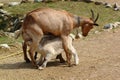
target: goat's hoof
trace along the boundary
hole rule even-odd
[[[72,65],[70,64],[68,64],[68,67],[72,67]]]
[[[38,68],[39,70],[43,70],[44,68],[40,66]]]
[[[28,59],[24,60],[27,62],[25,63],[30,63],[30,60]]]
[[[60,63],[64,63],[67,62],[63,59],[64,60],[60,60]]]
[[[73,64],[73,66],[77,66],[79,64]]]
[[[74,65],[76,66],[80,63],[76,63]]]

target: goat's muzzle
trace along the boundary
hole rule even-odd
[[[86,34],[81,34],[85,37],[88,35]]]

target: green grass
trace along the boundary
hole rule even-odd
[[[0,44],[5,44],[3,43],[10,44],[17,42],[22,42],[22,38],[21,37],[17,39],[10,38],[5,36],[1,36],[3,37],[0,37]]]
[[[9,44],[13,43],[15,41],[13,39],[3,36],[1,37],[0,38],[0,44],[6,43]]]
[[[35,9],[37,8],[44,7],[48,7],[57,9],[61,9],[66,10],[71,13],[81,16],[84,16],[91,17],[91,14],[90,9],[93,9],[95,13],[99,13],[100,14],[100,18],[99,18],[98,22],[100,25],[101,28],[104,24],[113,22],[118,21],[120,21],[120,11],[113,11],[112,9],[108,8],[106,8],[102,5],[96,6],[95,4],[91,3],[87,4],[89,3],[79,2],[73,2],[72,1],[70,2],[65,1],[67,2],[60,2],[62,1],[58,2],[44,3],[33,3],[35,4],[30,3],[22,4],[18,6],[9,7],[5,7],[5,11],[6,9],[7,11],[12,13],[13,14],[19,14],[23,15],[30,11]]]
[[[31,3],[28,3],[22,4],[18,6],[8,7],[6,6],[4,9],[13,14],[17,14],[24,15],[28,12],[35,9],[43,7],[48,7],[56,9],[62,9],[74,14],[81,16],[91,17],[91,14],[90,9],[93,9],[95,13],[99,13],[100,15],[100,17],[97,22],[98,22],[100,26],[97,28],[96,29],[100,31],[102,30],[103,26],[104,25],[108,23],[117,22],[115,21],[120,21],[120,11],[113,11],[113,9],[107,8],[104,7],[106,6],[100,5],[97,6],[93,3],[76,2],[72,1],[74,2],[71,1],[71,2],[64,1],[66,2],[59,1],[61,2],[57,2],[43,3],[33,3],[35,4]],[[1,39],[0,41],[1,43]]]

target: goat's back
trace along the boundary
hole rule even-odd
[[[65,11],[61,10],[56,10],[48,8],[40,8],[35,10],[34,10],[30,12],[27,14],[25,19],[23,23],[23,27],[25,27],[25,29],[32,28],[30,29],[35,29],[37,31],[40,29],[36,28],[38,27],[42,30],[44,34],[51,33],[57,36],[63,34],[61,33],[65,33],[66,31],[64,32],[64,30],[66,30],[70,32],[71,29],[73,25],[72,18],[71,18],[73,15]],[[33,27],[34,25],[35,27]]]

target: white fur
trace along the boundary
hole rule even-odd
[[[41,56],[38,62],[38,64],[41,64],[42,63],[41,67],[40,65],[38,69],[44,69],[42,68],[46,67],[48,61],[49,61],[55,56],[56,56],[61,53],[64,52],[63,45],[62,47],[62,42],[61,38],[54,38],[56,39],[48,40],[46,41],[48,42],[43,45],[42,44],[41,42],[37,50],[37,52],[41,53]],[[76,66],[79,62],[79,59],[75,48],[73,47],[72,43],[72,39],[70,36],[68,39],[69,43],[68,47],[69,45],[70,54],[71,52],[74,58],[74,59]]]

